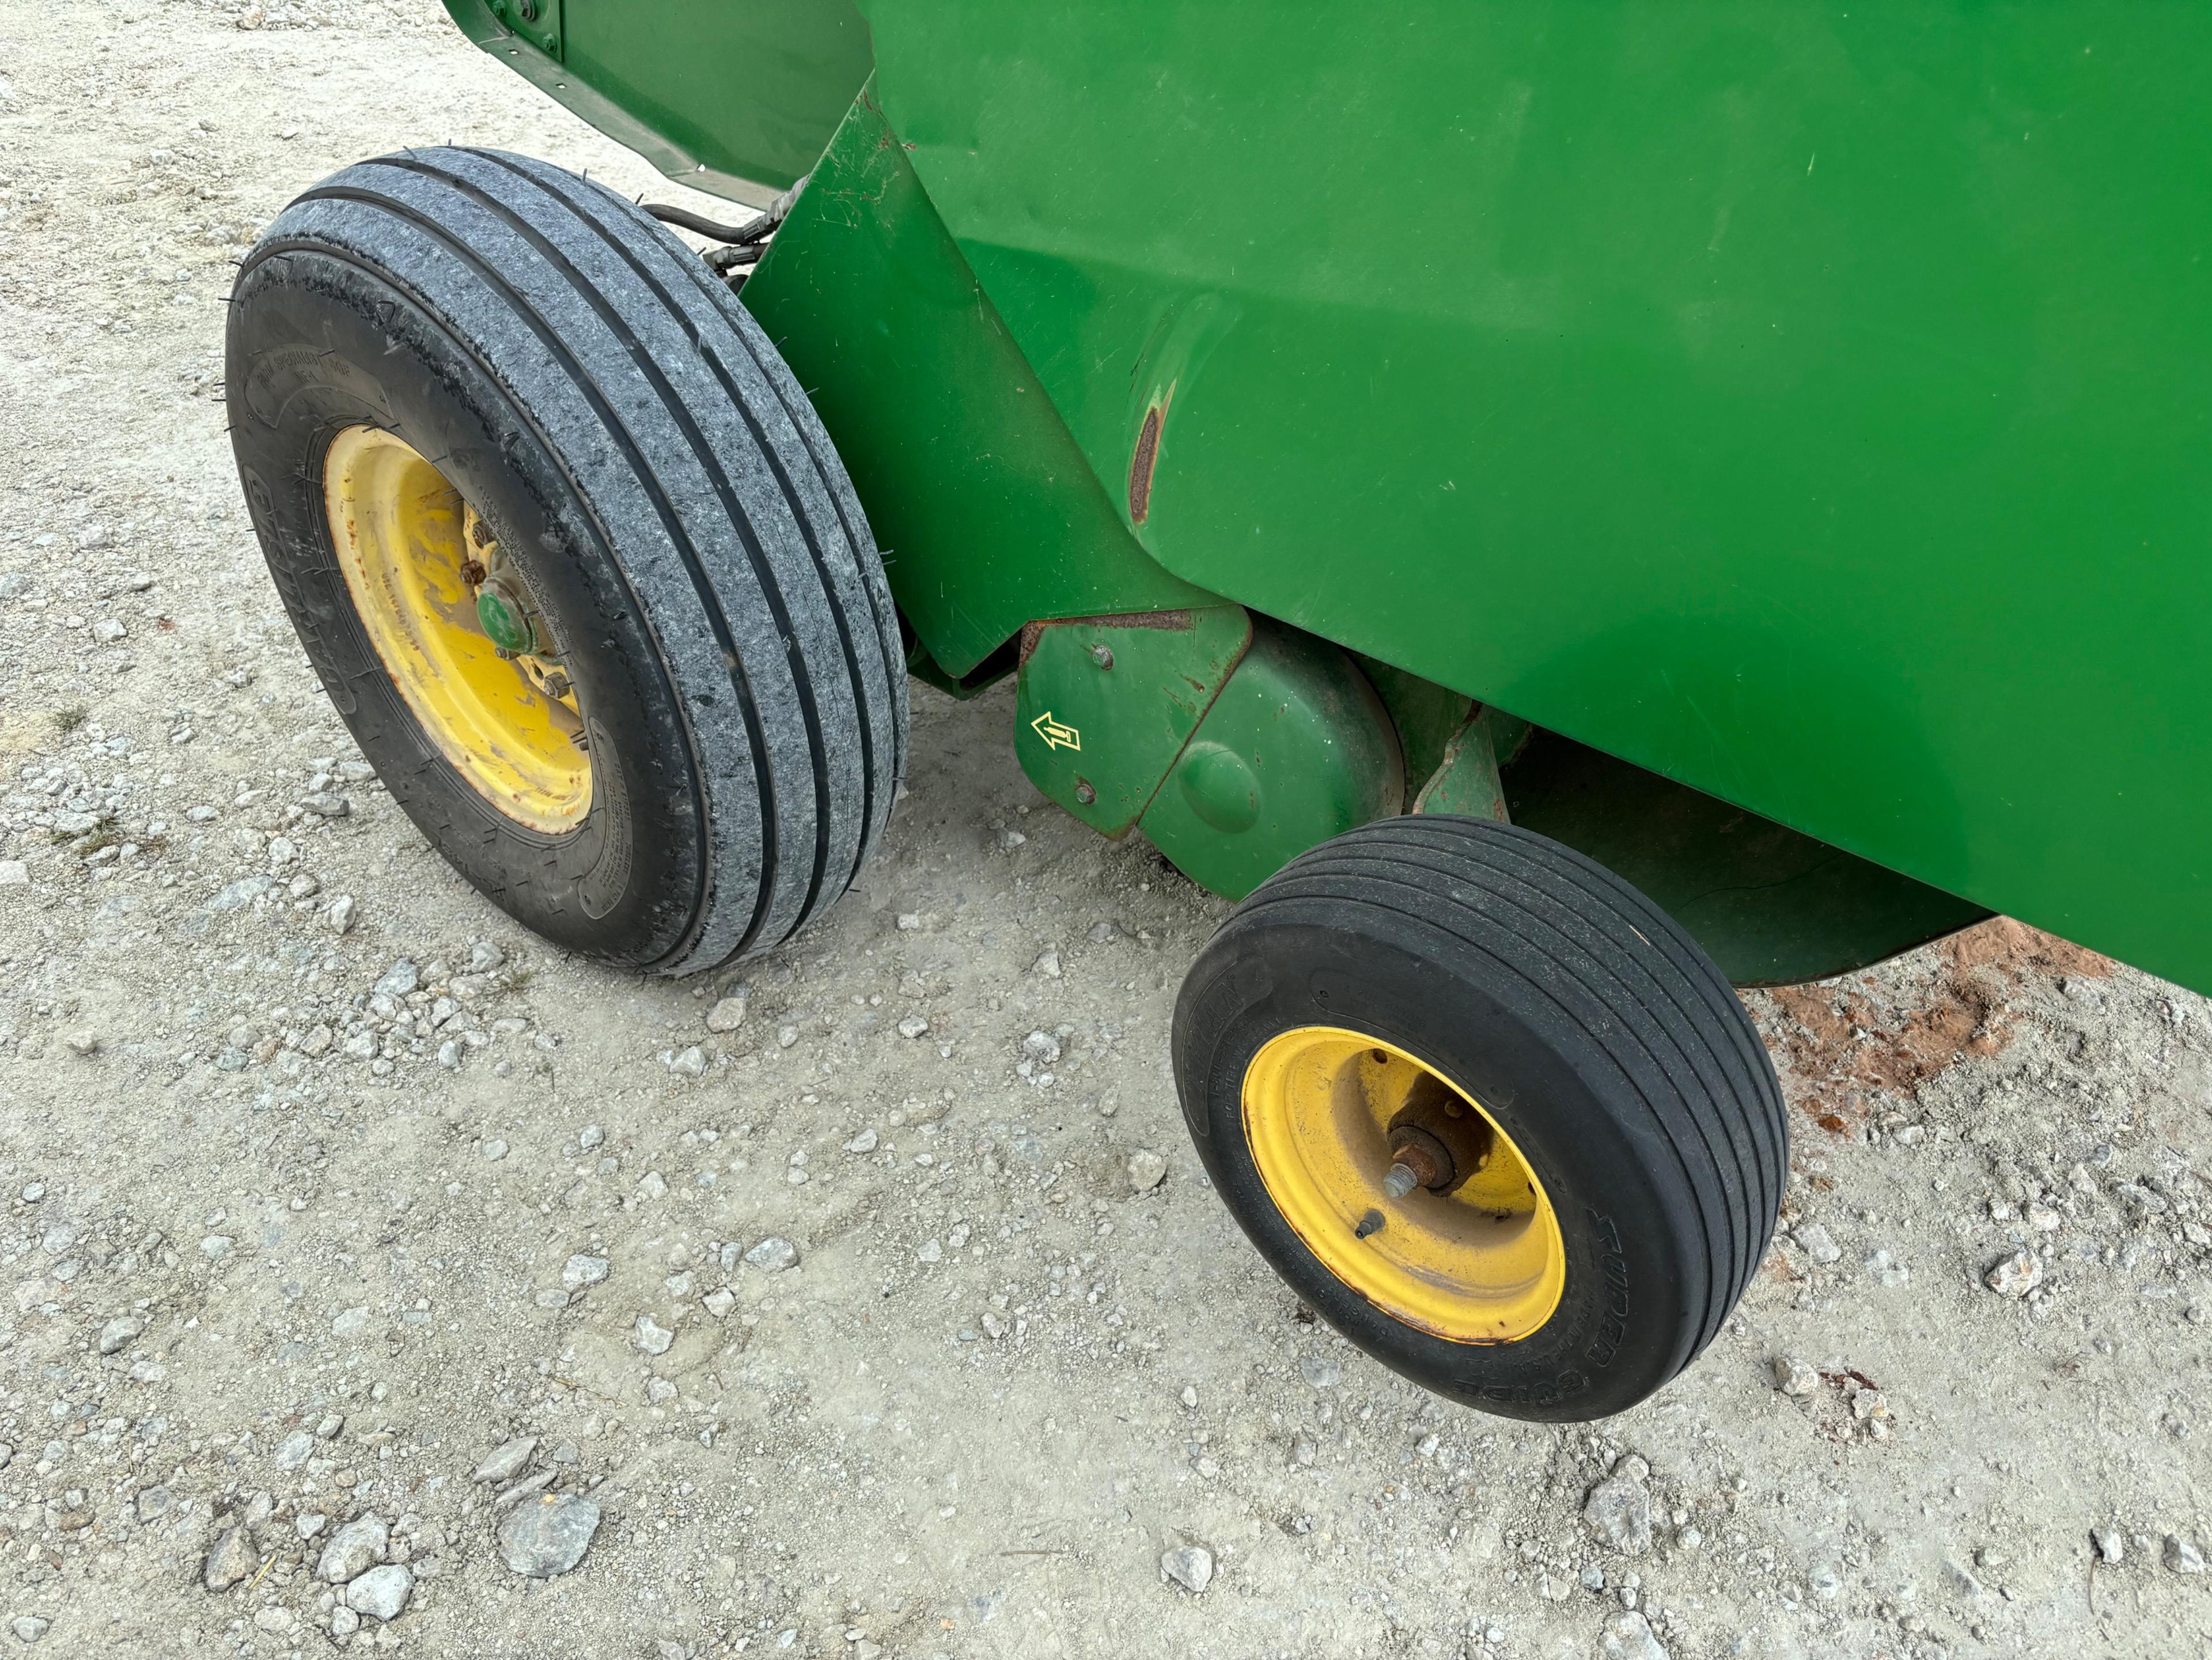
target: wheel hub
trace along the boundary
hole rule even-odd
[[[412,714],[449,763],[497,810],[533,829],[558,833],[579,824],[590,808],[592,776],[576,693],[520,572],[505,557],[492,531],[436,466],[391,431],[360,425],[337,435],[324,460],[325,496],[334,546],[362,627]]]
[[[1280,1033],[1255,1055],[1243,1082],[1243,1110],[1248,1142],[1272,1201],[1311,1252],[1332,1274],[1390,1316],[1450,1341],[1473,1343],[1516,1341],[1540,1329],[1557,1307],[1565,1286],[1565,1250],[1556,1213],[1521,1151],[1472,1097],[1403,1049],[1350,1030],[1312,1025]]]

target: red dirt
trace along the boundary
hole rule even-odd
[[[2114,970],[2112,960],[2009,919],[1998,918],[1953,936],[1938,946],[1936,975],[1919,1003],[1883,1006],[1866,995],[1863,981],[1847,980],[1776,988],[1766,994],[1781,1016],[1778,1056],[1794,1101],[1820,1127],[1838,1135],[1855,1134],[1872,1110],[1872,1096],[1906,1096],[1965,1055],[1987,1056],[2001,1051],[2011,1039],[2008,994],[2036,976],[2105,977]]]

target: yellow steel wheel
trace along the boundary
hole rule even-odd
[[[1243,1084],[1243,1123],[1255,1166],[1273,1204],[1314,1256],[1345,1285],[1394,1318],[1455,1343],[1500,1343],[1522,1340],[1541,1329],[1559,1306],[1565,1283],[1565,1259],[1559,1223],[1541,1183],[1502,1127],[1469,1094],[1401,1049],[1371,1037],[1334,1026],[1310,1025],[1283,1031],[1263,1045],[1249,1063]],[[1393,1198],[1384,1183],[1393,1162],[1389,1128],[1415,1090],[1440,1084],[1486,1128],[1486,1155],[1472,1177],[1448,1193],[1419,1189]]]
[[[592,773],[574,691],[543,642],[537,651],[503,654],[481,621],[477,596],[487,561],[497,550],[445,474],[395,434],[367,425],[341,432],[328,451],[324,469],[325,495],[332,539],[356,611],[376,652],[416,718],[450,763],[482,796],[508,817],[538,831],[559,832],[580,824],[591,806]]]

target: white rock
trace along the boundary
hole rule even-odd
[[[1062,1055],[1061,1045],[1054,1035],[1039,1030],[1032,1031],[1023,1039],[1022,1048],[1025,1054],[1048,1065],[1058,1061]]]
[[[314,1450],[314,1437],[307,1429],[294,1431],[278,1446],[274,1455],[274,1462],[278,1469],[288,1472],[297,1469],[306,1463]]]
[[[2172,1572],[2184,1575],[2201,1575],[2206,1572],[2206,1561],[2197,1547],[2191,1541],[2178,1535],[2170,1535],[2166,1537],[2163,1550],[2163,1565]]]
[[[2118,1565],[2123,1561],[2125,1551],[2124,1536],[2118,1529],[2108,1526],[2101,1526],[2093,1529],[2091,1535],[2093,1545],[2099,1558],[2107,1565]]]
[[[216,1539],[204,1563],[203,1584],[210,1591],[223,1591],[255,1571],[259,1562],[248,1532],[243,1526],[234,1526],[222,1532]]]
[[[343,1310],[333,1318],[331,1329],[333,1335],[338,1336],[351,1336],[366,1329],[371,1310],[365,1305],[358,1305]]]
[[[666,1064],[671,1071],[683,1076],[696,1079],[702,1075],[707,1065],[703,1051],[698,1045],[691,1045],[679,1051],[672,1052],[666,1059]]]
[[[203,1238],[198,1248],[201,1256],[210,1262],[221,1260],[229,1256],[234,1242],[230,1236],[210,1235]]]
[[[1059,953],[1055,949],[1048,949],[1039,955],[1032,965],[1031,972],[1042,976],[1057,979],[1062,977],[1062,968]]]
[[[403,958],[395,962],[374,984],[372,989],[372,995],[382,995],[396,999],[403,997],[420,988],[420,974],[416,965],[411,959]]]
[[[344,1605],[354,1612],[385,1622],[396,1618],[404,1609],[412,1591],[413,1576],[406,1566],[391,1564],[372,1567],[346,1584]]]
[[[843,1145],[843,1150],[850,1154],[863,1155],[874,1152],[878,1145],[878,1133],[872,1127],[864,1130]]]
[[[797,1043],[799,1035],[798,1028],[792,1025],[785,1025],[779,1028],[776,1034],[776,1041],[780,1048],[788,1049]]]
[[[40,1616],[26,1614],[15,1617],[11,1622],[11,1630],[19,1641],[27,1645],[38,1643],[50,1629],[50,1621]]]
[[[29,882],[28,866],[25,861],[14,860],[0,860],[0,887],[27,885]]]
[[[927,1034],[930,1029],[928,1020],[920,1016],[909,1016],[900,1019],[896,1028],[901,1037],[909,1039],[918,1038]]]
[[[1774,1388],[1784,1394],[1795,1396],[1808,1395],[1817,1392],[1822,1380],[1817,1370],[1807,1364],[1792,1357],[1778,1356],[1770,1363]]]
[[[1814,1261],[1824,1264],[1832,1264],[1840,1259],[1842,1251],[1826,1228],[1818,1223],[1808,1223],[1796,1230],[1793,1237],[1797,1243]]]
[[[357,903],[350,895],[341,895],[335,897],[324,913],[325,922],[331,930],[340,934],[349,933],[356,920]]]
[[[2023,1249],[2004,1257],[1990,1267],[1984,1275],[1984,1282],[1990,1289],[2008,1298],[2021,1298],[2040,1283],[2043,1276],[2043,1263],[2033,1252]]]
[[[781,1237],[772,1236],[763,1239],[744,1254],[744,1262],[769,1273],[779,1272],[794,1265],[799,1259],[798,1250],[792,1242]]]
[[[1127,1162],[1127,1175],[1132,1190],[1138,1193],[1146,1192],[1161,1185],[1167,1171],[1167,1162],[1162,1155],[1149,1149],[1139,1148],[1130,1155]]]
[[[563,1288],[571,1292],[605,1281],[609,1274],[610,1264],[608,1258],[580,1253],[568,1258],[563,1267],[562,1279]]]
[[[483,1460],[471,1475],[473,1482],[502,1485],[514,1479],[526,1465],[538,1442],[536,1437],[510,1438],[491,1452]]]
[[[1601,1646],[1606,1660],[1669,1660],[1668,1651],[1659,1643],[1643,1613],[1627,1609],[1613,1616],[1602,1630]]]
[[[706,1295],[702,1301],[708,1313],[717,1319],[726,1318],[734,1305],[734,1294],[726,1288],[720,1288]]]
[[[582,1560],[601,1519],[598,1504],[588,1499],[547,1493],[516,1505],[497,1530],[501,1557],[511,1572],[533,1578],[549,1578],[570,1571]]]
[[[636,1319],[635,1341],[637,1347],[647,1354],[657,1356],[665,1353],[672,1344],[674,1335],[672,1331],[660,1326],[648,1315],[639,1315]]]
[[[738,1030],[741,1025],[747,1012],[747,1000],[742,996],[729,996],[717,1001],[708,1013],[706,1022],[708,1031],[715,1033],[726,1033]]]
[[[1214,1572],[1214,1560],[1211,1553],[1203,1548],[1186,1545],[1164,1552],[1159,1561],[1160,1571],[1165,1578],[1194,1595],[1202,1594],[1210,1584]]]
[[[1586,1530],[1596,1540],[1628,1555],[1642,1554],[1651,1544],[1651,1512],[1649,1494],[1641,1481],[1623,1472],[1596,1484],[1588,1494],[1583,1511]]]
[[[318,1560],[316,1577],[331,1584],[347,1584],[383,1560],[390,1545],[387,1524],[376,1516],[369,1513],[343,1525],[332,1535]]]
[[[124,1348],[143,1334],[146,1328],[144,1317],[134,1314],[120,1316],[109,1322],[102,1329],[98,1341],[98,1351],[103,1355],[112,1355]]]

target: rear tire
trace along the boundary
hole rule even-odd
[[[397,801],[463,875],[520,921],[568,949],[631,968],[680,975],[781,944],[842,894],[881,837],[904,772],[908,709],[896,621],[876,548],[843,468],[803,393],[757,325],[696,255],[622,197],[555,167],[497,152],[441,148],[396,154],[348,168],[304,194],[272,224],[240,271],[229,313],[228,389],[234,445],[250,511],[276,583],[325,688]],[[484,723],[442,724],[427,711],[442,691],[374,641],[342,561],[324,473],[339,439],[391,433],[434,467],[517,571],[519,604],[542,618],[588,739],[590,809],[575,824],[517,812],[486,789],[465,751]],[[458,603],[425,626],[466,626]]]
[[[1532,1420],[1583,1420],[1626,1410],[1678,1375],[1717,1334],[1769,1245],[1788,1172],[1786,1120],[1773,1068],[1741,1002],[1710,959],[1669,916],[1601,866],[1543,836],[1485,819],[1417,817],[1385,819],[1338,837],[1291,862],[1243,903],[1196,959],[1178,999],[1172,1057],[1186,1118],[1215,1185],[1257,1249],[1305,1300],[1362,1349],[1425,1386],[1482,1409]],[[1394,1158],[1383,1141],[1411,1112],[1378,1081],[1424,1070],[1489,1122],[1478,1171],[1506,1152],[1521,1161],[1504,1196],[1418,1189],[1394,1200],[1381,1186]],[[1481,1226],[1523,1225],[1505,1207],[1525,1190],[1528,1237],[1553,1222],[1548,1256],[1494,1250]],[[1485,1278],[1486,1250],[1513,1270]]]

